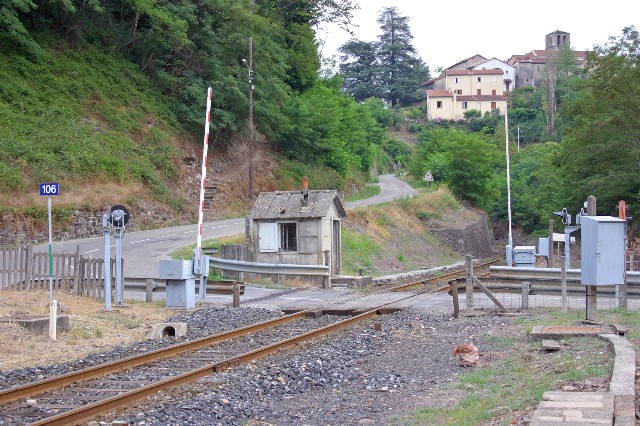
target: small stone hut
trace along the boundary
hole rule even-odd
[[[341,253],[341,221],[347,215],[337,190],[315,190],[304,189],[295,191],[262,192],[257,198],[249,216],[254,252],[254,261],[261,263],[275,263],[317,265],[329,265],[332,275],[340,275]]]

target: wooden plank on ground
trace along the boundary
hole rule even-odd
[[[475,276],[472,276],[473,280],[478,286],[497,307],[503,312],[509,312],[509,310],[504,307],[493,295]]]

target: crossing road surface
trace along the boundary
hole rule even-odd
[[[197,224],[193,224],[145,231],[125,232],[122,242],[122,256],[125,260],[124,275],[128,277],[153,278],[159,275],[159,261],[163,259],[169,259],[168,253],[178,248],[196,243],[197,234]],[[381,193],[368,199],[346,203],[345,208],[352,208],[382,203],[414,195],[416,191],[403,181],[392,175],[380,175],[380,181]],[[104,241],[102,236],[90,238],[54,242],[53,247],[54,252],[65,252],[74,253],[79,244],[81,255],[99,258],[104,257]],[[225,237],[244,233],[244,217],[203,223],[203,240]],[[33,248],[38,251],[48,251],[48,244],[43,244]],[[111,237],[111,255],[115,257],[115,239]]]
[[[164,259],[169,259],[168,253],[178,248],[196,243],[197,234],[197,224],[133,232],[125,232],[122,242],[122,256],[125,260],[124,273],[125,277],[158,278],[159,260]],[[54,252],[67,252],[74,253],[79,244],[81,255],[99,258],[104,257],[104,241],[103,236],[83,239],[54,242],[53,247]],[[203,240],[235,235],[244,233],[244,218],[237,218],[205,223],[203,225]],[[115,257],[115,239],[111,237],[111,256]],[[33,249],[39,251],[47,251],[47,245],[40,245]]]
[[[398,199],[410,197],[415,195],[418,192],[404,181],[391,174],[380,175],[379,178],[381,192],[377,195],[370,198],[351,202],[345,203],[345,208],[355,208],[370,205],[385,203]]]

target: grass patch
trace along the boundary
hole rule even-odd
[[[215,248],[221,251],[222,245],[237,245],[246,243],[244,233],[217,239],[205,240],[201,243],[203,248]],[[169,255],[172,259],[185,260],[189,260],[193,259],[193,255],[196,245],[195,243],[190,245],[179,248],[169,253]]]
[[[495,424],[510,425],[514,419],[512,413],[526,409],[539,403],[544,392],[553,389],[561,383],[567,381],[606,377],[612,370],[612,359],[606,352],[606,342],[592,338],[574,339],[559,355],[548,354],[538,351],[534,343],[528,343],[488,366],[473,369],[459,377],[458,381],[449,387],[463,392],[458,402],[453,408],[440,407],[417,409],[408,419],[397,424],[428,425],[476,425],[490,420]],[[492,342],[501,345],[517,346],[515,341],[511,341],[505,338],[492,336]],[[588,352],[589,356],[575,355]]]
[[[0,81],[0,194],[9,194],[13,197],[17,189],[25,192],[39,182],[55,181],[61,184],[62,203],[72,190],[83,186],[88,178],[116,182],[122,186],[137,182],[151,189],[155,198],[179,210],[182,202],[169,191],[169,182],[177,176],[174,163],[180,156],[174,142],[182,132],[166,98],[151,89],[151,83],[139,70],[138,66],[121,58],[109,55],[94,47],[78,45],[76,49],[58,50],[43,50],[40,59],[33,61],[12,52],[3,52],[6,61],[0,62],[0,73],[3,77]]]
[[[360,269],[365,269],[370,273],[376,272],[373,266],[373,258],[382,253],[382,246],[375,241],[364,234],[359,233],[343,228],[342,231],[342,245],[343,249],[342,256],[342,267],[343,273],[348,274],[359,275]]]
[[[345,201],[349,202],[351,201],[355,201],[372,197],[376,195],[380,194],[381,190],[379,185],[365,185],[363,189],[358,191],[358,190],[354,193],[352,191],[345,195]]]

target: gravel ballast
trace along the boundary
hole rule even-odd
[[[376,318],[382,325],[382,331],[375,331],[372,319],[349,327],[346,332],[337,333],[249,364],[202,379],[196,383],[165,391],[99,421],[127,420],[130,424],[147,425],[244,425],[248,424],[303,425],[387,424],[417,408],[426,406],[456,404],[455,391],[441,392],[442,385],[456,380],[458,374],[465,371],[450,354],[455,345],[510,327],[513,319],[488,315],[451,320],[448,308],[438,312],[408,310]],[[484,351],[490,351],[491,347],[480,347]]]

